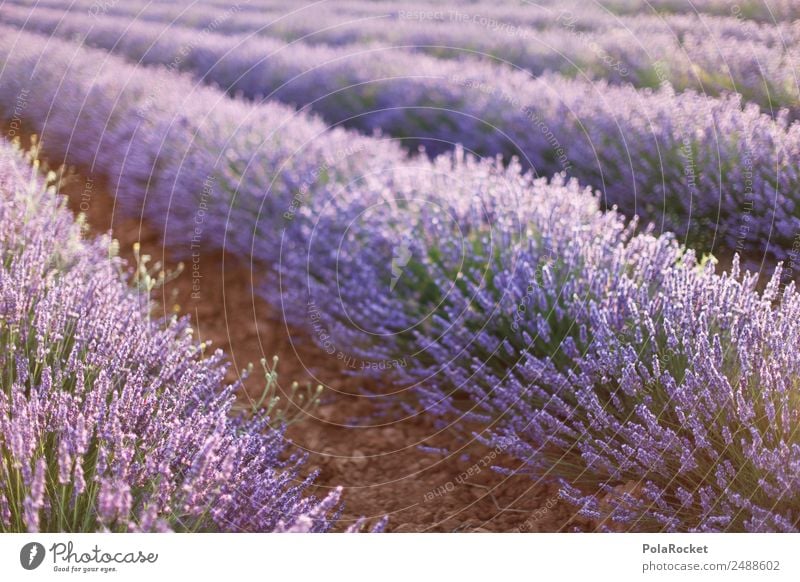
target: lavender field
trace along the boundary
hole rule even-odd
[[[0,518],[1,532],[800,532],[800,4],[791,0],[545,0],[534,2],[379,0],[0,0]]]

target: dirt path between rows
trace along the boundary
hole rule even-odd
[[[383,423],[373,417],[380,398],[363,396],[363,387],[373,394],[381,394],[381,385],[343,372],[342,363],[317,349],[302,330],[287,330],[273,308],[252,291],[258,281],[248,265],[225,253],[202,253],[200,290],[194,289],[192,268],[188,268],[154,294],[158,310],[189,315],[200,339],[226,351],[232,361],[229,379],[234,381],[249,362],[257,367],[245,382],[247,399],[260,396],[264,382],[259,360],[278,355],[280,391],[285,393],[292,381],[306,382],[314,369],[315,382],[324,384],[324,403],[289,428],[287,435],[294,445],[308,454],[307,471],[319,471],[313,490],[320,497],[339,484],[343,489],[342,529],[361,515],[373,520],[385,515],[389,517],[387,531],[402,532],[457,531],[548,532],[592,529],[590,524],[559,499],[556,488],[522,476],[507,477],[490,469],[493,464],[514,468],[519,463],[475,443],[462,443],[447,431],[438,431],[426,417],[391,413]],[[134,243],[139,242],[142,250],[174,271],[178,264],[160,242],[161,237],[143,221],[124,217],[115,209],[113,191],[103,177],[79,168],[61,187],[72,211],[85,213],[91,234],[110,232],[120,243],[120,254],[131,261]],[[439,455],[419,450],[419,445],[448,449],[451,454]]]

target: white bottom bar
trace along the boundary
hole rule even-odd
[[[799,580],[800,574],[798,551],[800,534],[363,534],[359,535],[226,534],[0,534],[0,580],[74,580],[87,578],[118,581],[167,580],[285,579],[358,582],[365,581],[452,580],[456,581],[521,580],[706,580]]]

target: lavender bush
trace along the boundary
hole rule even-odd
[[[565,375],[563,387],[570,395],[508,431],[516,455],[531,455],[536,436],[546,429],[553,436],[538,446],[556,445],[569,435],[578,435],[574,450],[563,453],[562,494],[580,507],[583,514],[603,518],[609,526],[635,530],[744,531],[800,531],[800,486],[797,394],[798,296],[793,284],[781,292],[777,274],[763,294],[754,293],[756,282],[753,276],[741,278],[736,264],[731,274],[720,278],[705,272],[667,278],[662,292],[632,305],[637,312],[629,314],[629,327],[615,333],[600,329],[597,341],[603,350],[571,374]],[[582,491],[566,481],[600,483],[600,493]],[[582,463],[580,474],[570,463],[572,458]]]
[[[237,385],[224,386],[226,364],[220,351],[206,358],[185,321],[152,322],[148,317],[149,300],[131,290],[123,279],[124,263],[109,254],[109,240],[83,241],[80,228],[51,189],[45,189],[35,173],[8,145],[1,145],[0,154],[0,380],[0,531],[324,531],[330,528],[338,492],[319,503],[302,495],[310,480],[298,477],[301,457],[285,455],[282,431],[268,427],[266,416],[232,415],[231,410]]]
[[[500,420],[485,441],[524,461],[534,478],[559,480],[564,498],[580,506],[581,513],[611,528],[639,531],[797,531],[800,527],[800,500],[797,496],[800,443],[793,427],[798,414],[797,393],[798,298],[792,284],[779,297],[779,272],[763,295],[754,292],[756,277],[740,279],[736,265],[731,275],[715,276],[666,238],[635,237],[624,246],[609,244],[599,236],[583,241],[585,229],[573,232],[568,250],[542,244],[514,254],[516,270],[495,273],[492,287],[481,289],[477,280],[464,283],[467,291],[451,293],[453,305],[433,320],[427,336],[441,338],[425,344],[433,362],[418,368],[417,379],[425,378],[422,403],[468,418]],[[470,394],[469,409],[451,393]]]
[[[655,237],[626,224],[614,213],[601,213],[597,199],[573,184],[528,182],[466,159],[453,168],[441,163],[434,178],[423,180],[417,175],[395,183],[394,209],[385,204],[368,218],[337,228],[334,219],[319,219],[319,243],[311,235],[308,254],[294,253],[284,272],[284,305],[301,320],[313,305],[314,329],[325,331],[323,346],[350,346],[365,365],[358,373],[388,375],[415,396],[405,401],[410,413],[433,413],[452,427],[489,426],[477,438],[521,460],[534,478],[559,481],[563,497],[610,529],[685,531],[797,531],[800,527],[800,488],[797,391],[800,299],[792,282],[781,288],[779,270],[763,293],[755,291],[757,277],[740,275],[737,261],[730,274],[720,275],[669,236]],[[337,242],[335,255],[327,254],[325,241]],[[344,218],[364,216],[364,209],[356,208]],[[425,188],[435,183],[438,197]]]

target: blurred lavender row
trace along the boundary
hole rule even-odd
[[[99,19],[108,15],[125,16],[131,19],[160,20],[193,27],[214,26],[219,32],[238,33],[248,31],[271,36],[308,36],[307,20],[311,18],[324,25],[309,33],[313,42],[347,43],[365,39],[374,40],[392,33],[379,23],[391,21],[406,34],[410,34],[415,27],[429,32],[431,26],[456,19],[461,14],[459,25],[469,27],[474,18],[476,22],[490,22],[498,27],[507,24],[542,29],[551,24],[557,9],[579,9],[582,25],[592,27],[616,18],[604,8],[577,0],[553,0],[520,7],[514,6],[483,5],[472,2],[449,2],[441,7],[419,2],[366,2],[355,0],[335,1],[269,1],[247,0],[232,2],[213,0],[185,0],[173,1],[129,0],[125,2],[99,2],[95,0],[9,0],[10,5],[48,7]],[[359,36],[353,28],[357,23],[364,27],[363,34]]]
[[[777,22],[800,19],[800,6],[792,0],[647,0],[646,9],[662,14],[679,13],[689,14],[700,13],[719,15],[740,14],[744,18],[773,24]],[[642,10],[642,0],[598,0],[598,4],[617,14],[635,13]]]
[[[151,321],[149,298],[130,288],[126,268],[105,236],[93,241],[82,239],[82,226],[20,153],[4,142],[0,146],[0,426],[0,531],[324,531],[330,529],[339,491],[320,502],[302,496],[311,480],[297,475],[304,458],[286,455],[282,431],[270,427],[262,413],[249,418],[231,410],[238,385],[225,385],[226,364],[220,351],[205,358],[186,321]]]
[[[229,98],[223,93],[166,70],[138,68],[102,51],[85,49],[71,43],[0,27],[0,55],[5,65],[0,75],[0,116],[7,120],[18,114],[26,128],[41,135],[48,153],[89,173],[104,173],[115,187],[116,201],[126,213],[148,217],[178,257],[189,256],[194,245],[205,249],[225,249],[238,256],[254,258],[269,265],[275,260],[281,230],[294,224],[286,216],[310,198],[327,196],[360,175],[404,163],[405,155],[395,144],[340,129],[330,130],[319,120],[277,103],[253,104]],[[18,108],[19,95],[26,95],[23,109]]]
[[[495,11],[485,25],[442,11],[437,19],[413,18],[426,12],[403,10],[367,18],[348,18],[338,12],[331,14],[324,4],[318,9],[250,14],[242,9],[201,5],[190,10],[179,5],[127,6],[96,18],[87,18],[85,10],[72,9],[67,15],[57,1],[54,10],[7,7],[0,13],[6,21],[50,32],[63,17],[60,34],[94,31],[89,41],[107,47],[114,34],[130,28],[131,42],[142,45],[141,33],[154,39],[153,21],[172,30],[165,36],[171,37],[176,26],[188,26],[206,35],[224,33],[227,37],[210,38],[218,50],[225,46],[225,55],[233,46],[238,60],[244,42],[250,57],[265,60],[275,52],[276,40],[329,45],[345,48],[349,54],[378,46],[395,46],[457,61],[468,70],[475,58],[506,63],[538,75],[544,72],[557,72],[570,77],[585,77],[654,88],[667,80],[678,92],[689,88],[713,95],[735,90],[773,115],[783,108],[789,108],[796,119],[800,106],[800,90],[796,72],[799,32],[796,26],[774,27],[731,18],[702,18],[695,16],[660,17],[648,16],[591,18],[578,6],[533,12],[545,15],[535,28],[504,27]],[[193,51],[199,40],[188,31],[182,31],[180,45]],[[339,58],[336,52],[317,51],[318,65]],[[272,43],[261,44],[252,42],[255,34],[273,37]],[[256,94],[266,94],[272,91],[268,75]],[[293,45],[292,50],[309,51],[308,47]],[[280,60],[272,65],[279,70],[286,67]],[[173,52],[159,46],[155,51]]]
[[[786,258],[800,225],[794,193],[800,191],[797,170],[800,157],[800,124],[790,124],[784,113],[773,119],[734,95],[712,98],[690,91],[676,94],[668,84],[654,91],[550,75],[532,79],[524,73],[475,61],[468,64],[427,58],[394,49],[348,47],[333,49],[282,44],[271,40],[230,38],[212,34],[198,36],[190,30],[109,19],[88,27],[85,19],[35,11],[31,19],[17,13],[16,23],[42,31],[70,37],[77,33],[83,41],[117,52],[144,64],[165,64],[170,71],[183,70],[231,91],[309,106],[332,124],[342,123],[368,133],[379,130],[413,144],[422,144],[434,155],[459,143],[480,156],[518,156],[541,176],[564,172],[603,192],[606,207],[616,206],[627,216],[654,222],[660,231],[673,232],[698,249],[728,255],[744,252],[755,263]]]
[[[159,20],[197,28],[211,26],[220,32],[233,33],[249,32],[295,40],[303,36],[314,43],[348,44],[353,42],[418,38],[436,39],[431,35],[438,33],[440,39],[453,39],[459,29],[462,35],[474,38],[480,29],[490,42],[497,42],[505,37],[524,36],[535,30],[542,31],[550,27],[565,13],[572,15],[579,31],[609,31],[615,28],[630,28],[640,22],[654,31],[696,31],[705,27],[744,38],[779,39],[784,43],[797,38],[800,10],[789,0],[789,9],[778,9],[771,0],[752,0],[745,2],[721,1],[716,9],[705,10],[702,2],[681,1],[685,10],[652,10],[656,3],[632,0],[628,9],[612,10],[601,1],[565,0],[548,0],[504,5],[488,2],[449,2],[437,5],[415,1],[366,2],[357,0],[335,1],[281,1],[245,0],[234,2],[219,0],[129,0],[125,2],[106,2],[95,0],[8,0],[7,4],[56,8],[68,12],[85,15],[97,20],[110,15],[125,16],[131,19]],[[316,28],[309,26],[310,18],[317,24]]]

